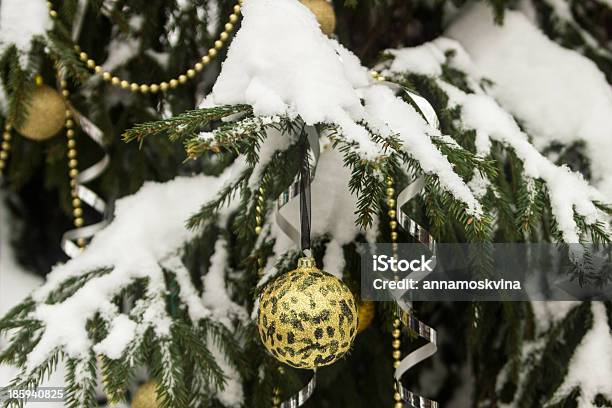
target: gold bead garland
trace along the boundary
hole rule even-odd
[[[74,49],[80,59],[90,71],[97,75],[101,75],[104,81],[112,85],[132,92],[145,94],[152,93],[165,92],[170,89],[174,89],[183,84],[200,72],[214,59],[219,49],[221,49],[233,30],[241,12],[242,0],[238,0],[237,4],[233,5],[233,11],[229,16],[228,20],[224,25],[224,31],[221,32],[217,40],[213,42],[213,47],[209,48],[206,55],[202,56],[195,64],[177,77],[169,80],[158,83],[146,84],[131,82],[113,75],[110,71],[105,71],[102,67],[77,45],[74,46]],[[47,1],[50,16],[54,19],[59,16],[51,1]]]
[[[79,173],[78,166],[78,154],[75,137],[73,113],[68,107],[68,98],[70,93],[67,87],[67,83],[63,78],[59,82],[62,96],[64,97],[67,107],[65,111],[65,127],[67,147],[68,173],[70,179],[71,199],[73,223],[76,228],[81,228],[84,224],[83,212],[81,200],[78,196],[78,177]],[[82,248],[86,245],[86,240],[80,237],[77,241],[78,246]]]
[[[388,209],[389,223],[391,233],[390,234],[393,256],[395,256],[397,252],[397,237],[398,239],[395,203],[395,195],[394,182],[391,177],[387,177],[386,182],[387,187],[386,190],[386,201]],[[393,367],[396,368],[399,366],[401,358],[401,322],[396,312],[393,320],[392,341],[392,349]],[[394,382],[394,408],[402,408],[403,406],[402,399]],[[396,275],[395,277],[396,281],[398,278]]]
[[[12,127],[8,120],[4,127],[2,135],[2,142],[0,146],[0,173],[2,173],[6,166],[8,157],[11,147],[11,143],[12,135],[11,133]]]

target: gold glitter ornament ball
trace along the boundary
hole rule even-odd
[[[52,88],[46,85],[37,85],[28,103],[25,121],[16,129],[19,133],[28,139],[36,141],[41,141],[46,140],[57,134],[64,126],[65,122],[65,114],[66,108],[64,100],[60,94]]]
[[[336,277],[318,269],[313,258],[300,258],[297,269],[280,276],[266,286],[260,297],[258,316],[258,328],[262,342],[270,353],[280,361],[296,368],[311,369],[332,364],[345,354],[350,348],[357,332],[358,317],[354,297],[349,288]]]
[[[328,1],[324,0],[300,0],[315,16],[320,26],[323,33],[329,36],[333,34],[335,30],[336,24],[336,17],[335,12],[332,5]]]
[[[156,391],[157,383],[152,380],[147,382],[140,386],[136,392],[132,401],[131,408],[158,408],[160,405],[157,400],[157,396]]]
[[[358,325],[357,332],[359,333],[368,328],[375,316],[375,303],[372,301],[360,301],[357,306],[358,314]]]

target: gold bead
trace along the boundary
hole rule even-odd
[[[87,53],[83,52],[80,52],[79,56],[80,60],[82,60],[84,62],[88,60],[89,59]]]
[[[395,328],[399,328],[401,326],[401,322],[400,319],[396,318],[397,319],[394,319],[393,323],[393,327]]]
[[[90,59],[88,59],[86,63],[88,68],[93,69],[96,67],[96,64],[94,60]]]
[[[122,80],[120,83],[120,87],[123,89],[129,89],[130,85],[130,83],[126,80]]]
[[[238,19],[238,17],[235,13],[231,13],[229,17],[229,21],[232,23],[236,23]]]
[[[144,94],[148,93],[150,88],[149,87],[147,84],[144,84],[140,85],[140,92]]]
[[[66,119],[67,118],[72,118],[73,115],[72,110],[68,109],[66,109],[64,113]]]
[[[84,222],[83,218],[79,217],[74,219],[74,223],[75,227],[80,228],[82,225],[83,227]]]
[[[69,168],[74,169],[78,166],[78,162],[77,159],[70,159],[68,164],[69,166]]]
[[[136,83],[131,83],[130,86],[130,91],[133,92],[138,92],[138,91],[140,88],[138,84]]]
[[[391,218],[395,218],[396,216],[396,210],[392,209],[394,210],[389,210],[388,212],[388,216]]]
[[[7,122],[5,125],[5,127],[4,127],[6,131],[10,131],[12,129],[12,125],[11,124]]]
[[[401,336],[401,332],[399,328],[397,328],[392,331],[392,337],[396,339],[400,337]]]
[[[393,186],[394,183],[393,178],[389,177],[388,178],[387,176],[386,181],[387,186]]]
[[[46,4],[49,9],[53,9],[53,5],[51,1],[47,1]]]
[[[72,138],[75,136],[75,131],[72,129],[68,129],[66,132],[66,136],[71,139]]]
[[[196,71],[193,69],[188,69],[186,73],[187,77],[191,78],[195,76]]]
[[[77,241],[77,245],[82,248],[86,246],[87,242],[85,238],[78,238]]]
[[[401,351],[399,350],[394,350],[392,355],[395,360],[396,358],[396,360],[401,358]]]
[[[99,66],[95,66],[94,68],[94,72],[97,74],[101,73],[103,71],[102,67],[98,65]]]
[[[401,345],[401,342],[398,340],[396,339],[392,341],[392,347],[395,349],[399,349]]]
[[[395,369],[399,366],[400,362],[398,361],[394,361],[393,364],[393,368],[395,368]],[[403,406],[403,404],[401,403],[399,403],[399,407],[402,408]],[[397,407],[398,407],[397,403],[396,406]]]
[[[203,67],[203,64],[199,62],[194,65],[195,72],[196,71],[198,72],[202,71]]]
[[[70,181],[70,185],[71,189],[72,189],[71,194],[72,197],[76,197],[78,195],[76,189],[78,185],[76,178],[72,178]],[[78,176],[78,173],[77,174]]]
[[[74,123],[72,119],[67,119],[65,123],[65,127],[69,129],[71,129],[74,125]]]
[[[404,404],[401,402],[397,402],[394,404],[394,408],[404,408]],[[394,368],[397,368],[396,364],[394,364]]]
[[[160,87],[161,91],[165,92],[168,88],[168,83],[164,81],[160,83]]]
[[[241,6],[237,4],[238,5],[234,5],[233,9],[234,13],[239,13],[241,9]]]
[[[232,23],[226,23],[224,26],[225,31],[227,32],[231,32],[233,30],[234,26]]]
[[[171,79],[169,82],[170,88],[174,89],[175,88],[178,86],[178,81],[175,79]]]
[[[208,56],[204,56],[201,58],[202,64],[207,65],[210,61],[210,57]]]
[[[78,170],[79,169],[73,168],[69,170],[69,177],[74,179],[75,178],[79,175]]]
[[[388,187],[386,190],[386,194],[391,197],[395,195],[395,189],[391,187]]]
[[[397,401],[401,401],[401,395],[397,392],[395,392],[394,395],[394,399],[397,403]]]
[[[211,57],[215,57],[217,54],[217,50],[213,48],[210,48],[208,51],[208,55]]]
[[[227,32],[223,31],[225,32],[221,32],[220,37],[219,37],[221,41],[225,41],[227,40],[229,36]]]
[[[389,208],[390,207],[395,207],[395,199],[391,198],[388,198],[386,202]]]
[[[10,141],[12,137],[11,133],[9,132],[4,132],[3,135],[3,140],[8,141]]]
[[[397,221],[392,220],[392,222],[391,220],[389,224],[391,229],[392,230],[396,230],[397,228]]]
[[[160,85],[155,84],[151,84],[150,87],[150,91],[155,94],[156,93],[158,92],[160,87],[158,86]]]
[[[52,18],[57,18],[58,15],[56,11],[54,10],[50,10],[50,12],[49,13]]]
[[[3,170],[5,167],[5,161],[1,159],[0,160],[0,170]]]
[[[63,89],[62,91],[62,95],[64,98],[68,98],[70,94],[70,93],[67,89]]]
[[[398,238],[398,233],[394,231],[392,232],[391,233],[391,237],[392,241],[396,241]]]
[[[77,157],[77,150],[72,148],[68,150],[67,156],[69,159],[73,159]],[[70,142],[74,142],[74,140],[70,140]]]
[[[81,205],[81,200],[79,198],[75,198],[72,200],[72,204],[73,208],[79,208]]]
[[[110,81],[112,77],[112,76],[108,71],[107,73],[106,71],[102,73],[102,76],[103,80],[108,81]]]
[[[255,232],[258,236],[262,231],[262,227],[260,226],[256,226],[255,228]]]
[[[10,151],[10,143],[9,143],[5,141],[3,142],[2,142],[1,146],[2,150],[6,151]]]
[[[76,147],[76,143],[74,139],[69,139],[67,145],[69,149],[74,149]]]
[[[188,79],[186,75],[180,75],[178,78],[179,83],[183,84],[187,82],[187,78]]]
[[[115,86],[116,86],[120,85],[121,81],[118,77],[115,76],[111,78],[111,84]]]
[[[224,43],[220,40],[216,40],[214,43],[214,47],[217,49],[218,49],[222,48],[223,44]]]
[[[73,209],[73,216],[76,218],[82,217],[83,212],[82,208],[78,207]]]

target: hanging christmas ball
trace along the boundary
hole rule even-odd
[[[36,141],[41,141],[46,140],[58,133],[64,127],[66,106],[63,98],[56,90],[46,85],[37,85],[29,101],[28,101],[25,120],[15,129],[22,135],[28,139]]]
[[[157,383],[152,380],[147,382],[140,386],[136,392],[132,401],[131,408],[156,408],[160,406],[158,402],[156,393]]]
[[[369,327],[374,318],[375,314],[375,303],[371,301],[360,301],[357,306],[358,314],[358,321],[357,334]]]
[[[261,339],[268,351],[280,361],[296,368],[311,369],[332,364],[349,350],[357,332],[357,312],[353,295],[348,287],[341,281],[332,275],[318,269],[313,258],[306,257],[299,259],[297,269],[280,276],[266,286],[260,297],[258,316],[258,327]]]
[[[336,17],[335,12],[331,3],[325,0],[300,0],[315,16],[320,26],[323,33],[329,36],[333,34],[335,30],[336,24]]]

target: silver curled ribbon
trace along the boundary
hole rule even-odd
[[[409,353],[406,357],[401,360],[394,373],[397,390],[404,402],[412,408],[438,408],[439,404],[435,401],[419,396],[405,388],[401,382],[402,377],[414,366],[435,354],[437,350],[437,335],[436,330],[416,318],[413,312],[411,301],[406,299],[402,296],[406,291],[399,291],[394,294],[399,310],[400,319],[406,329],[411,333],[427,341],[426,344]],[[396,213],[398,224],[413,237],[428,248],[431,253],[432,269],[436,264],[436,241],[428,231],[411,218],[401,208],[423,190],[425,184],[424,177],[420,176],[400,192],[396,200]],[[434,109],[426,99],[404,87],[388,81],[380,81],[379,83],[388,87],[408,99],[409,103],[419,112],[431,127],[439,130],[439,121]],[[429,272],[419,272],[410,273],[409,277],[417,282],[425,278]]]
[[[68,108],[72,111],[74,118],[85,134],[103,150],[104,154],[102,159],[80,172],[76,179],[75,193],[78,198],[101,215],[102,221],[82,227],[67,231],[62,235],[61,242],[61,247],[68,257],[73,258],[79,254],[82,249],[76,242],[80,239],[88,239],[107,225],[109,221],[107,211],[107,203],[92,190],[84,185],[99,177],[105,170],[111,161],[107,150],[102,131],[86,117],[79,113],[72,105],[68,104]]]
[[[107,203],[95,193],[96,192],[83,185],[96,179],[103,173],[110,163],[110,159],[102,131],[90,120],[79,112],[66,100],[67,108],[71,111],[74,118],[86,135],[101,148],[104,154],[103,158],[88,168],[80,171],[76,179],[75,193],[78,198],[101,215],[103,221],[67,231],[62,235],[61,242],[61,248],[68,257],[73,258],[81,252],[81,247],[75,242],[81,239],[89,239],[108,224]],[[76,42],[81,31],[87,6],[87,2],[80,1],[77,8],[71,34],[74,41]]]
[[[299,229],[281,213],[281,209],[300,195],[301,187],[299,174],[292,184],[278,198],[275,218],[279,228],[301,248],[302,240],[302,235]],[[312,377],[305,386],[280,404],[280,408],[297,408],[303,405],[313,394],[316,387],[316,369],[314,369]],[[310,183],[313,180],[320,154],[320,145],[318,132],[314,126],[304,126],[303,129],[306,135],[308,147],[312,154],[309,164],[310,176]],[[309,185],[306,188],[305,193],[310,194]],[[306,210],[310,215],[310,207]],[[309,252],[308,249],[303,252]],[[308,199],[308,206],[310,204]]]

